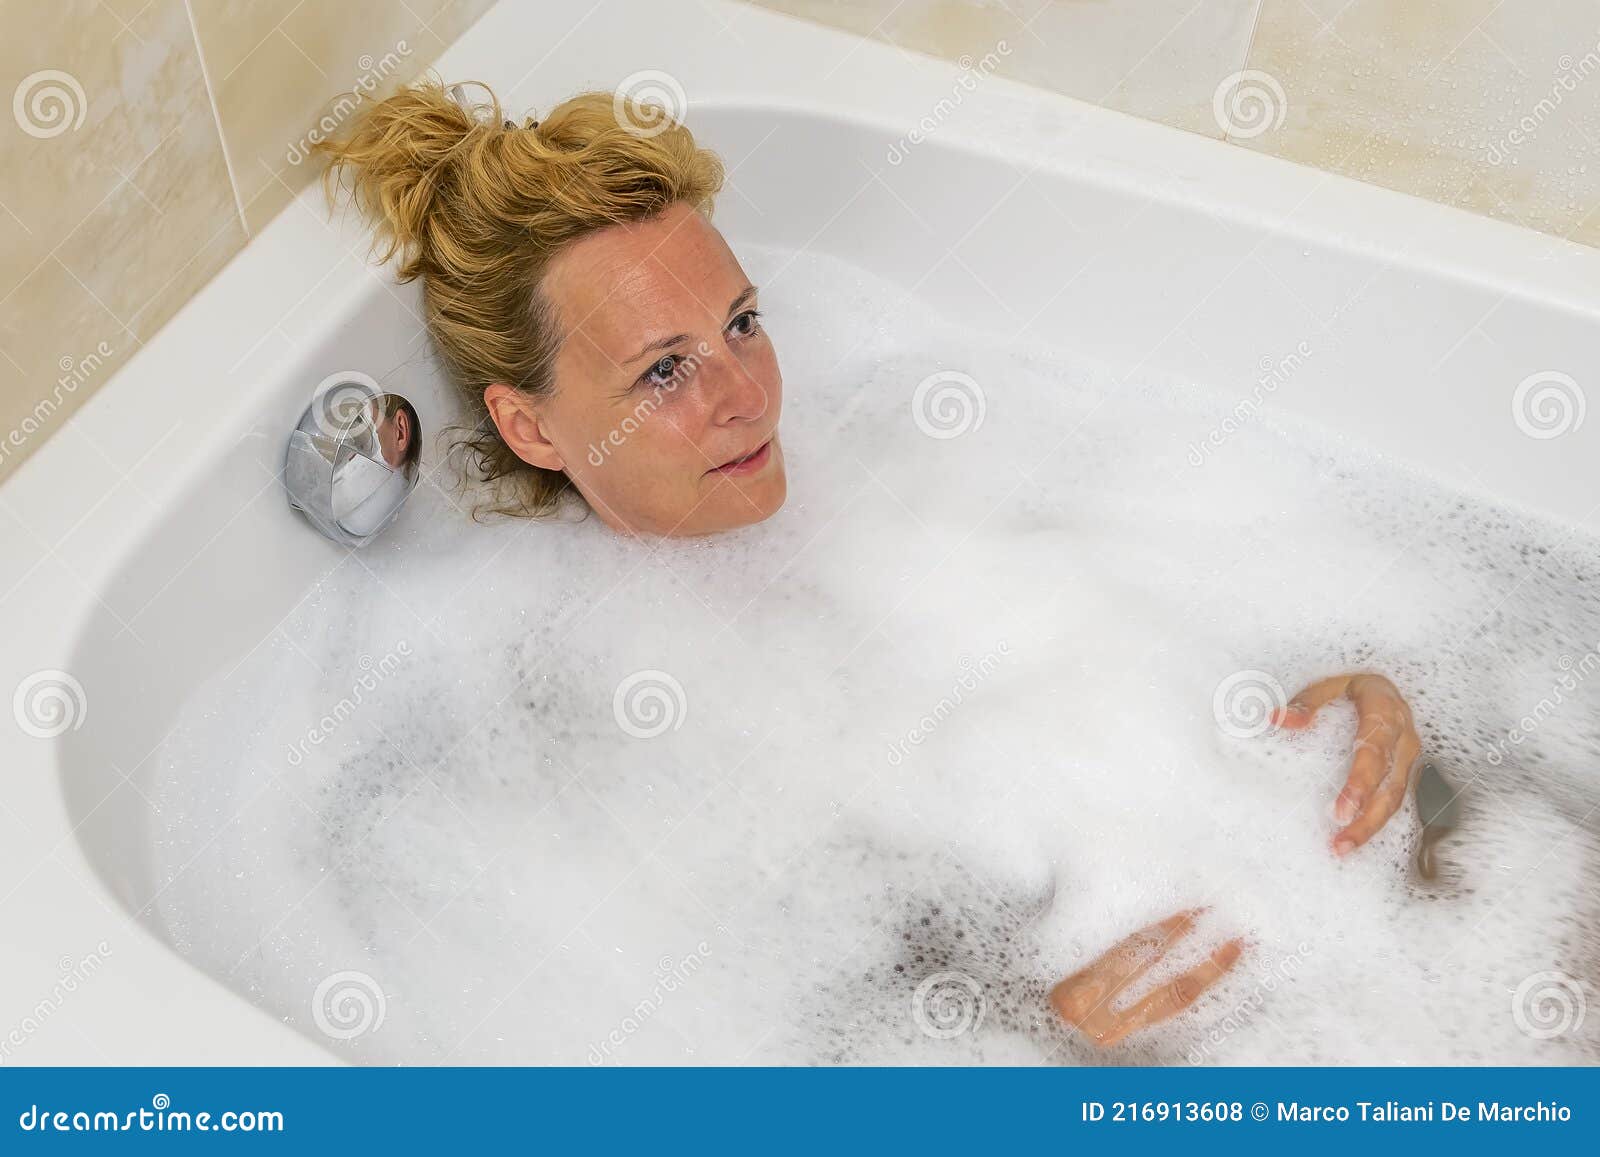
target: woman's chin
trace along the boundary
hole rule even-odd
[[[787,496],[787,479],[781,445],[774,437],[766,461],[754,472],[737,473],[707,472],[702,478],[697,496],[680,508],[641,509],[615,497],[594,495],[579,487],[592,511],[610,528],[622,534],[658,537],[699,537],[738,529],[768,520],[782,508]]]
[[[730,473],[709,472],[705,478],[706,494],[697,508],[677,533],[684,536],[712,534],[732,530],[762,522],[773,516],[784,504],[787,494],[787,482],[782,447],[775,436],[760,469],[751,473]]]
[[[735,489],[738,493],[729,496],[728,510],[733,519],[726,529],[756,524],[772,517],[784,504],[787,494],[787,480],[782,448],[775,436],[771,441],[768,460],[758,473],[743,477],[732,477],[724,480],[724,485]]]
[[[783,506],[787,493],[786,478],[778,462],[777,468],[768,475],[758,479],[746,479],[737,484],[726,480],[711,500],[706,503],[673,534],[679,537],[702,536],[730,531],[757,524],[771,518]]]

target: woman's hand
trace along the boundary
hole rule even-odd
[[[1402,806],[1421,747],[1410,709],[1393,683],[1382,675],[1350,674],[1323,679],[1301,690],[1274,719],[1279,726],[1297,730],[1309,726],[1320,707],[1340,697],[1350,698],[1358,714],[1357,736],[1347,781],[1335,802],[1335,819],[1344,827],[1332,838],[1332,850],[1340,857],[1369,840]]]
[[[1138,999],[1119,1010],[1112,1006],[1136,980],[1163,958],[1168,946],[1191,931],[1199,910],[1187,910],[1134,933],[1084,968],[1061,981],[1050,991],[1050,1003],[1064,1020],[1100,1047],[1115,1045],[1132,1032],[1166,1021],[1193,1004],[1195,1000],[1233,966],[1243,950],[1241,940],[1230,940],[1213,951],[1208,960]]]

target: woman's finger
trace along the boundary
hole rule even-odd
[[[1111,1000],[1129,984],[1147,971],[1163,958],[1169,945],[1186,935],[1193,927],[1200,910],[1186,910],[1141,929],[1122,940],[1082,969],[1057,984],[1050,994],[1051,1003],[1069,1023],[1083,1025],[1097,1014],[1109,1015]]]
[[[1368,841],[1403,805],[1412,769],[1420,752],[1420,741],[1413,731],[1406,731],[1395,745],[1393,767],[1353,821],[1335,836],[1332,849],[1336,855],[1344,855]]]
[[[1381,738],[1364,738],[1359,731],[1346,783],[1335,800],[1335,820],[1342,825],[1351,823],[1389,773],[1393,763],[1394,741]]]
[[[1243,942],[1235,938],[1218,947],[1207,960],[1158,988],[1118,1015],[1115,1027],[1101,1043],[1107,1045],[1114,1044],[1132,1032],[1161,1023],[1190,1007],[1198,998],[1232,968],[1242,954]]]
[[[1185,936],[1193,927],[1199,910],[1185,910],[1141,929],[1126,937],[1100,956],[1078,975],[1090,974],[1098,984],[1108,987],[1113,994],[1146,972],[1163,958],[1169,945]]]
[[[1340,675],[1326,678],[1311,684],[1293,696],[1286,706],[1274,713],[1273,721],[1277,726],[1294,729],[1302,728],[1309,725],[1321,707],[1345,694],[1352,677],[1348,675]]]
[[[1398,716],[1409,724],[1409,708],[1395,684],[1385,676],[1366,673],[1352,675],[1348,692],[1353,701],[1362,709],[1383,710]]]

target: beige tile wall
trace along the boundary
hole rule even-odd
[[[13,116],[0,121],[0,475],[12,470],[236,252],[311,175],[303,144],[331,99],[343,92],[381,92],[417,74],[491,2],[485,0],[21,0],[0,0],[0,79],[13,97]]]
[[[1254,148],[1589,244],[1600,244],[1600,0],[1264,0],[1248,65],[1278,78],[1287,96],[1282,126],[1245,143]]]
[[[997,70],[1006,76],[1248,147],[1591,244],[1600,244],[1600,0],[749,0],[757,4],[949,59],[982,58],[1004,39],[1009,49]]]
[[[846,29],[913,50],[957,61],[964,56],[980,61],[1005,42],[999,74],[1123,111],[1215,136],[1220,135],[1210,111],[1218,78],[1242,67],[1255,19],[1256,0],[867,0],[749,0],[757,5]]]

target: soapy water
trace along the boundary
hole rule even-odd
[[[1054,351],[1018,350],[937,317],[884,313],[898,293],[833,259],[764,251],[743,255],[756,282],[782,269],[762,301],[785,371],[789,503],[769,522],[711,539],[638,543],[589,520],[472,523],[455,504],[471,500],[425,485],[378,543],[337,567],[255,653],[192,699],[161,758],[158,923],[184,954],[287,1022],[359,1063],[1585,1063],[1600,1052],[1596,990],[1596,803],[1600,801],[1600,608],[1590,596],[1600,542],[1523,514],[1459,496],[1351,447],[1265,421],[1227,422],[1239,394],[1118,375]],[[1464,792],[1461,829],[1441,845],[1442,878],[1426,883],[1410,867],[1418,831],[1411,801],[1370,844],[1342,862],[1327,850],[1355,723],[1341,703],[1301,735],[1266,730],[1262,710],[1315,677],[1357,668],[1390,674],[1412,703],[1427,753]],[[1247,955],[1192,1011],[1102,1054],[1059,1025],[1044,1002],[1048,987],[1142,925],[1196,904],[1210,909],[1147,982],[1168,978],[1229,936],[1247,937]]]

